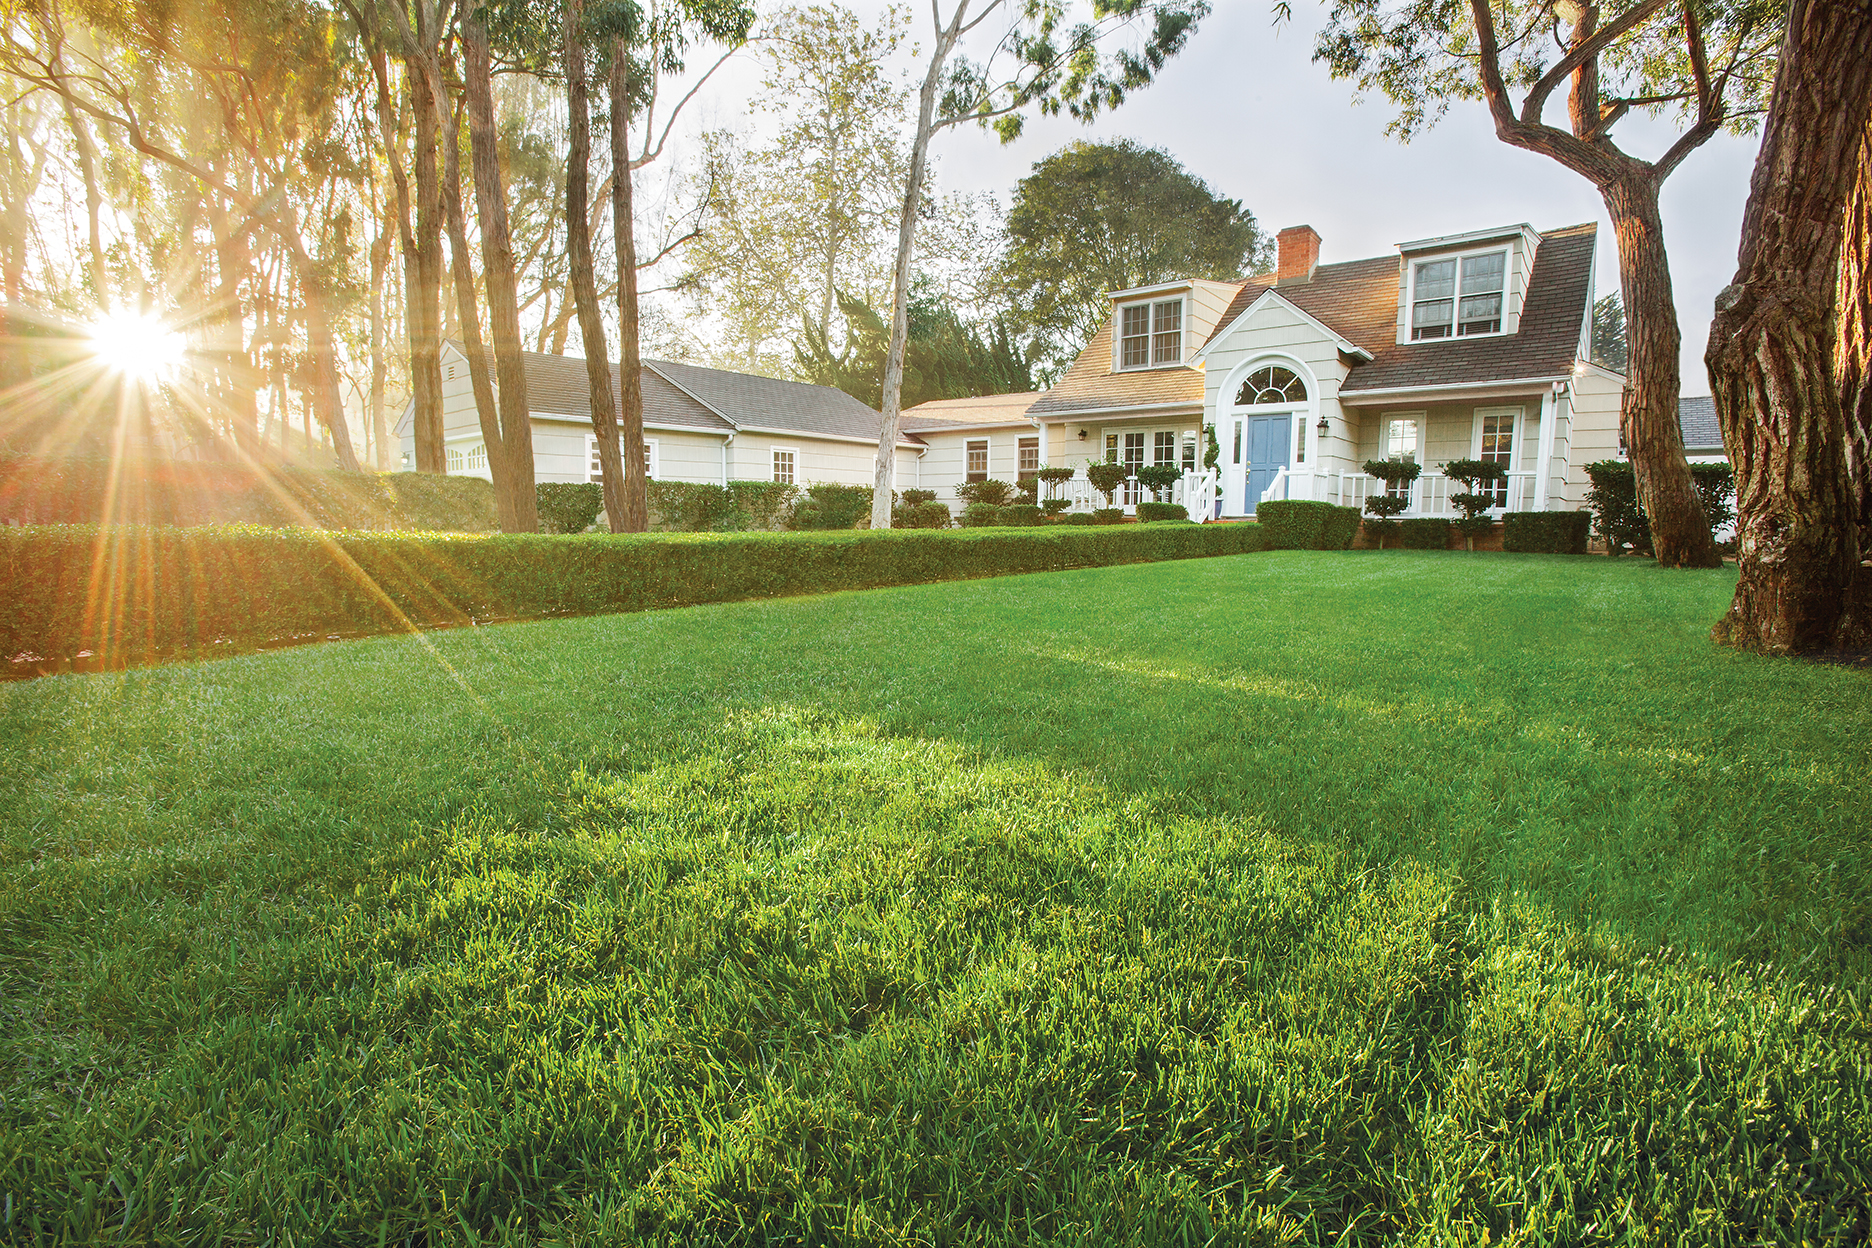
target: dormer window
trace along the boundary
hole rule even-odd
[[[1120,309],[1120,338],[1119,365],[1121,369],[1143,368],[1182,362],[1183,301],[1180,297],[1150,302],[1122,305]]]
[[[1480,253],[1418,261],[1412,267],[1410,337],[1413,342],[1453,337],[1502,333],[1507,265],[1505,249]]]

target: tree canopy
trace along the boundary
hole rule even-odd
[[[1036,388],[1030,361],[1004,317],[976,327],[963,321],[952,306],[927,280],[913,286],[908,304],[908,329],[901,400],[905,408],[932,400],[1020,392]],[[880,405],[884,368],[892,328],[882,314],[855,297],[840,294],[837,305],[848,326],[848,342],[836,352],[810,317],[795,348],[796,370],[804,380],[841,389],[873,408]]]

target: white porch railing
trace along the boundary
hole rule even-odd
[[[1367,499],[1386,488],[1384,482],[1358,472],[1320,473],[1282,468],[1261,496],[1262,502],[1286,499],[1310,499],[1363,509]],[[1460,482],[1454,482],[1436,469],[1426,469],[1409,488],[1410,503],[1401,518],[1433,517],[1455,519],[1461,512],[1449,502],[1450,493],[1463,493]],[[1496,491],[1498,502],[1494,512],[1534,509],[1535,471],[1512,471]]]
[[[1201,523],[1216,519],[1220,485],[1218,472],[1214,468],[1200,471],[1189,470],[1165,492],[1167,501],[1184,506],[1192,520]],[[1104,497],[1086,478],[1082,467],[1069,481],[1050,484],[1042,481],[1039,495],[1040,499],[1061,498],[1069,502],[1068,512],[1089,512],[1106,506]],[[1115,505],[1134,515],[1138,501],[1149,501],[1151,492],[1133,476],[1119,485]]]

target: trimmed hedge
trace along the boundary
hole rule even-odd
[[[0,520],[29,525],[114,523],[190,527],[221,524],[296,526],[327,529],[491,532],[499,526],[492,484],[476,477],[413,473],[378,474],[134,457],[118,460],[0,454]]]
[[[652,530],[676,532],[727,532],[772,530],[781,528],[799,492],[796,486],[762,480],[731,480],[726,487],[705,483],[653,480],[646,483]]]
[[[1503,518],[1503,551],[1529,553],[1585,554],[1592,521],[1591,513],[1583,511],[1524,511],[1506,513]]]
[[[893,528],[922,529],[947,529],[951,523],[951,514],[946,504],[929,500],[906,502],[893,508],[892,522]],[[927,491],[906,491],[906,495],[913,493],[934,493]]]
[[[1124,522],[1125,514],[1122,508],[1114,507],[1110,508],[1094,509],[1091,513],[1092,522],[1096,525],[1116,525]]]
[[[1361,516],[1358,509],[1309,500],[1277,500],[1259,504],[1255,519],[1266,532],[1268,547],[1274,549],[1304,549],[1343,550],[1348,548],[1358,532]]]
[[[1433,517],[1419,517],[1399,521],[1402,548],[1422,550],[1447,550],[1452,522],[1445,519]]]
[[[796,502],[787,527],[797,531],[832,531],[853,529],[862,521],[868,522],[873,492],[872,486],[820,483],[809,486],[806,495]]]
[[[538,512],[542,532],[564,534],[581,533],[590,528],[603,509],[602,486],[596,483],[549,483],[536,485]]]
[[[1021,527],[1037,525],[1041,522],[1042,509],[1038,504],[1017,503],[1001,507],[996,523],[1005,527]]]
[[[396,633],[422,627],[606,613],[1084,567],[1236,554],[1266,548],[1259,525],[1133,525],[1109,530],[1060,526],[963,532],[898,531],[803,534],[496,536],[335,533],[285,529],[56,526],[0,529],[0,655],[31,660],[26,670],[91,653],[98,665],[114,666],[180,655],[224,654],[289,640]]]
[[[995,526],[1000,523],[1001,506],[983,502],[974,502],[968,504],[958,518],[958,523],[965,528],[977,528]]]
[[[1137,504],[1137,516],[1140,522],[1175,521],[1188,521],[1190,517],[1184,505],[1145,501]]]

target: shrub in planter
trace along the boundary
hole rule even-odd
[[[1137,515],[1140,522],[1179,521],[1187,522],[1190,518],[1184,505],[1146,501],[1138,504]]]
[[[1099,525],[1114,525],[1123,523],[1125,516],[1122,508],[1112,507],[1113,508],[1096,509],[1091,512],[1092,523]]]
[[[1440,518],[1424,517],[1408,519],[1398,522],[1402,547],[1406,549],[1429,550],[1444,550],[1448,548],[1448,538],[1452,522]]]
[[[1359,529],[1359,513],[1356,509],[1313,500],[1275,500],[1259,504],[1254,518],[1266,536],[1268,547],[1272,549],[1308,549],[1343,550],[1348,547]]]
[[[959,518],[960,525],[965,528],[986,527],[998,524],[1002,507],[988,503],[977,502],[968,504]]]
[[[1085,472],[1088,480],[1103,496],[1109,510],[1116,502],[1117,492],[1130,475],[1126,466],[1110,461],[1096,461],[1087,464]]]
[[[1393,458],[1382,460],[1369,460],[1362,466],[1367,474],[1384,482],[1387,488],[1384,492],[1367,497],[1364,510],[1373,518],[1365,523],[1376,539],[1379,548],[1383,549],[1388,535],[1399,527],[1395,517],[1409,507],[1409,485],[1417,480],[1421,472],[1421,465],[1412,460]]]
[[[964,482],[955,487],[956,496],[966,504],[983,504],[1000,507],[1014,500],[1014,487],[1007,482],[991,478],[976,482]]]
[[[915,488],[902,491],[900,496],[902,505],[908,507],[914,507],[937,500],[937,491],[926,489]]]
[[[945,504],[931,500],[913,504],[901,504],[893,509],[892,526],[901,529],[943,529],[949,527],[951,520],[949,509]]]
[[[1471,459],[1458,459],[1443,464],[1444,476],[1465,485],[1465,491],[1451,494],[1448,501],[1462,512],[1462,516],[1451,523],[1463,535],[1466,549],[1473,552],[1475,538],[1493,527],[1494,519],[1485,513],[1496,503],[1496,495],[1492,487],[1507,479],[1507,470],[1501,464]]]
[[[1049,498],[1042,501],[1040,505],[1044,513],[1049,516],[1056,516],[1068,510],[1071,505],[1071,501],[1063,498]]]
[[[1588,512],[1536,512],[1508,512],[1503,518],[1503,549],[1508,552],[1574,554],[1585,554],[1592,517]]]
[[[1163,501],[1163,493],[1183,477],[1181,469],[1171,465],[1152,465],[1139,468],[1135,474],[1142,485],[1151,491],[1154,501]]]
[[[602,487],[595,483],[563,483],[547,482],[536,485],[537,508],[542,531],[557,534],[581,533],[590,528],[603,508]]]
[[[1001,508],[997,523],[1009,527],[1020,527],[1038,525],[1043,511],[1039,505],[1027,503],[1016,503]]]

